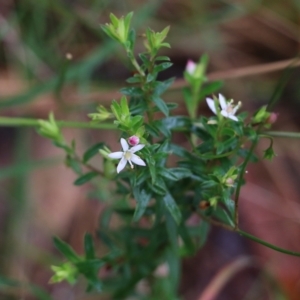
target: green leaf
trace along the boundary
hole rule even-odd
[[[159,97],[154,95],[152,99],[161,112],[163,112],[167,117],[169,114],[169,110],[165,102]]]
[[[164,177],[168,179],[173,181],[177,181],[182,179],[185,178],[189,178],[193,176],[192,172],[188,169],[184,168],[177,167],[179,168],[170,168],[168,169],[164,168],[159,171],[159,174]]]
[[[121,114],[126,116],[130,115],[130,113],[126,97],[124,96],[123,96],[120,101],[121,110]]]
[[[172,153],[180,157],[189,158],[191,157],[190,153],[184,148],[175,144],[170,144],[170,149],[171,153]]]
[[[141,76],[139,74],[135,74],[134,76],[127,79],[126,82],[129,83],[140,83],[141,81]]]
[[[153,79],[154,81],[156,76],[154,76],[154,75],[150,73],[147,75],[146,82],[148,83],[153,81]]]
[[[157,127],[149,124],[145,124],[146,131],[153,137],[157,137],[155,138],[159,137],[160,133]]]
[[[152,179],[152,183],[153,185],[156,180],[156,167],[155,163],[156,163],[151,154],[150,154],[146,156],[147,165],[150,171],[151,179]]]
[[[181,217],[181,212],[177,205],[175,201],[169,192],[164,196],[163,200],[166,207],[168,209],[176,223],[179,224],[181,221],[182,215]]]
[[[76,265],[81,273],[85,273],[95,270],[99,268],[105,264],[104,260],[102,259],[92,259],[88,260],[82,261],[78,263],[76,263]]]
[[[193,98],[192,96],[191,89],[187,87],[186,87],[182,89],[183,94],[185,103],[190,116],[193,116],[195,113],[195,106],[196,106],[193,102]]]
[[[128,29],[130,28],[130,23],[133,16],[133,12],[128,13],[125,17],[124,22],[125,27]]]
[[[217,206],[215,210],[213,212],[213,216],[217,218],[217,219],[221,221],[225,224],[227,225],[234,226],[234,223],[232,217],[231,218],[227,211],[221,207],[219,206]]]
[[[137,115],[133,117],[132,117],[130,121],[132,122],[130,122],[130,126],[132,130],[133,131],[137,131],[138,129],[139,128],[143,125],[144,119],[142,116],[138,115]]]
[[[89,181],[98,175],[98,173],[94,171],[87,173],[83,175],[77,179],[75,180],[73,184],[79,186],[79,185],[83,185],[85,183]]]
[[[170,58],[167,56],[159,56],[155,58],[155,61],[170,61]]]
[[[103,261],[98,259],[93,259],[95,260],[89,260],[80,262],[76,264],[76,266],[79,272],[83,274],[86,278],[88,282],[87,292],[89,292],[93,290],[100,292],[102,291],[102,282],[99,280],[98,275],[99,268],[103,266],[104,262]]]
[[[65,162],[67,166],[72,168],[72,169],[76,174],[80,174],[82,173],[81,168],[81,164],[76,160],[72,157],[68,155]]]
[[[169,62],[165,62],[160,64],[159,64],[154,67],[154,71],[152,72],[157,73],[158,73],[163,71],[169,68],[174,64]]]
[[[178,103],[166,103],[168,107],[169,110],[172,110],[177,108],[178,107]]]
[[[154,90],[153,93],[157,96],[159,96],[167,90],[174,81],[175,79],[175,77],[174,77],[172,78],[171,78],[165,81],[161,82],[157,81],[158,82],[155,82]]]
[[[53,239],[55,247],[67,258],[72,262],[75,263],[77,263],[81,261],[80,255],[79,257],[75,252],[71,247],[71,246],[57,237],[54,237]]]
[[[167,157],[169,153],[170,141],[169,139],[165,139],[163,143],[160,146],[155,155],[156,166],[161,167],[165,166],[167,159]]]
[[[143,63],[147,66],[150,62],[149,58],[149,54],[147,53],[140,53],[139,56]]]
[[[98,154],[100,149],[104,149],[102,148],[106,145],[102,142],[100,143],[98,143],[89,148],[84,154],[83,157],[83,161],[84,163],[88,162],[91,158],[97,154]]]
[[[162,177],[157,177],[157,178],[154,184],[150,182],[148,182],[148,187],[155,193],[159,195],[164,196],[167,192],[167,188],[165,183]]]
[[[187,226],[183,225],[179,227],[179,233],[184,243],[184,247],[182,247],[181,251],[182,255],[189,256],[196,252],[196,248],[190,234],[188,230]]]
[[[161,120],[162,124],[167,128],[171,130],[189,130],[190,126],[191,128],[191,123],[190,118],[183,116],[170,116],[172,117],[168,117]]]
[[[222,88],[224,84],[223,83],[222,81],[214,81],[204,86],[201,91],[198,98],[198,101],[202,99],[206,96],[214,93]]]
[[[120,92],[125,95],[132,97],[141,97],[143,96],[143,92],[141,88],[135,87],[128,87],[120,89]]]
[[[134,196],[137,203],[133,218],[133,221],[138,221],[144,213],[150,200],[152,196],[152,194],[144,189],[140,190],[139,187],[135,187],[133,191]]]
[[[162,120],[155,120],[157,121],[153,121],[151,124],[154,128],[158,129],[162,134],[168,138],[171,138],[171,130],[170,132],[169,128],[165,127],[163,123],[162,124]]]
[[[164,168],[160,168],[159,173],[161,176],[169,180],[173,181],[177,181],[178,179],[176,175],[172,173],[171,169]]]
[[[128,40],[130,45],[130,49],[133,50],[135,44],[136,38],[136,33],[134,29],[131,29],[128,36]]]
[[[144,182],[150,178],[149,173],[147,169],[146,168],[142,168],[140,172],[134,173],[136,174],[132,176],[135,177],[134,182],[135,180],[135,184],[132,186],[140,185]]]
[[[92,236],[91,235],[91,234],[86,233],[84,237],[84,246],[86,259],[94,259],[95,257],[94,245]]]
[[[111,105],[111,109],[116,118],[116,119],[120,121],[121,119],[122,113],[121,108],[118,102],[114,100],[113,100]]]
[[[110,19],[112,23],[114,26],[114,27],[118,27],[119,23],[119,19],[112,13],[110,13]]]

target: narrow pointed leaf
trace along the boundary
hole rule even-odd
[[[175,201],[171,195],[172,194],[168,193],[164,196],[163,200],[165,205],[171,214],[176,223],[179,224],[181,221],[181,214],[180,210],[177,205]]]
[[[81,261],[80,255],[79,257],[75,252],[71,247],[71,246],[57,237],[54,237],[53,239],[55,247],[67,258],[68,258],[71,262],[76,263]]]
[[[74,181],[74,185],[78,185],[76,186],[82,185],[89,181],[98,175],[98,173],[93,171],[88,173],[87,173],[78,178],[78,179]]]

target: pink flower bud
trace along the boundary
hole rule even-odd
[[[196,63],[194,61],[190,60],[189,59],[186,66],[186,70],[190,75],[194,75],[193,74],[195,71],[196,67]]]
[[[139,141],[139,137],[135,136],[131,136],[130,138],[129,136],[128,142],[131,146],[135,146],[138,145],[140,140]]]
[[[234,185],[234,180],[232,178],[228,178],[228,180],[227,178],[225,182],[228,187],[233,187]]]
[[[267,121],[268,124],[274,124],[276,121],[278,117],[278,113],[276,113],[272,112],[268,118]]]

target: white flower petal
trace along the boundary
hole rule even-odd
[[[233,115],[230,115],[227,117],[235,121],[238,121],[238,118],[237,117]]]
[[[219,102],[222,109],[222,110],[226,110],[228,105],[227,105],[225,97],[221,94],[219,94]]]
[[[138,156],[134,154],[132,154],[131,161],[136,164],[142,166],[146,166],[146,163]]]
[[[239,108],[239,105],[237,105],[233,108],[232,113],[234,116],[235,114]]]
[[[137,145],[131,148],[130,151],[132,153],[134,153],[140,150],[146,146],[144,144],[140,144],[138,145]]]
[[[123,155],[123,152],[115,152],[108,154],[108,158],[109,157],[113,159],[121,159]]]
[[[221,113],[224,117],[229,118],[230,116],[230,115],[226,110],[222,110]]]
[[[127,142],[124,138],[121,138],[120,142],[122,146],[122,148],[124,152],[128,150],[129,148],[129,146]]]
[[[215,105],[214,100],[210,98],[206,98],[206,101],[209,107],[214,114],[218,114],[217,113]]]
[[[117,167],[117,173],[118,173],[124,169],[127,163],[127,159],[126,161],[125,157],[122,157],[122,158],[119,163]]]

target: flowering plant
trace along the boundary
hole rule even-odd
[[[187,85],[183,90],[183,97],[188,116],[174,115],[173,110],[177,107],[177,103],[166,103],[162,98],[164,93],[172,84],[173,78],[163,81],[157,76],[172,65],[168,57],[158,55],[160,48],[170,46],[165,41],[169,28],[157,32],[147,29],[145,36],[145,52],[139,54],[138,60],[134,53],[136,37],[135,31],[130,29],[131,13],[119,19],[111,14],[111,23],[103,26],[105,33],[123,47],[134,71],[134,75],[127,80],[128,86],[120,90],[123,96],[119,101],[113,100],[110,108],[99,106],[96,112],[89,115],[93,124],[114,118],[114,128],[119,132],[122,151],[112,152],[108,145],[102,142],[94,145],[83,154],[82,159],[76,152],[75,142],[69,145],[64,139],[59,126],[51,113],[49,121],[39,120],[39,133],[52,141],[66,152],[66,163],[79,175],[74,185],[96,182],[100,177],[114,182],[114,189],[110,193],[111,201],[101,218],[97,236],[107,248],[106,254],[98,256],[91,233],[85,235],[84,242],[85,254],[81,257],[67,244],[58,238],[54,238],[54,243],[68,261],[53,267],[54,275],[50,281],[55,282],[66,280],[73,284],[77,281],[79,275],[83,275],[87,280],[89,290],[112,294],[114,299],[126,299],[131,296],[135,299],[178,299],[177,288],[180,272],[180,262],[183,257],[192,255],[202,247],[205,242],[211,224],[233,231],[278,251],[289,252],[262,241],[241,230],[239,226],[239,197],[241,188],[245,181],[244,177],[248,163],[260,159],[252,153],[260,138],[270,139],[270,145],[261,156],[270,160],[275,156],[272,137],[265,130],[270,127],[270,118],[274,119],[270,104],[260,109],[251,117],[245,112],[238,113],[241,103],[234,106],[232,100],[228,100],[221,94],[214,96],[223,84],[219,82],[208,82],[205,76],[208,59],[206,55],[202,56],[198,63],[188,62],[184,75]],[[198,114],[200,103],[204,98],[213,115]],[[174,132],[184,133],[186,148],[177,143],[172,139]],[[103,169],[97,169],[88,162],[96,155],[103,160]],[[120,227],[111,226],[111,216],[117,216],[120,221]],[[141,291],[138,287],[142,281],[152,287]]]
[[[140,144],[136,145],[131,148],[129,148],[129,146],[125,139],[121,138],[120,142],[122,146],[123,152],[116,152],[108,154],[108,158],[109,157],[113,159],[120,159],[120,161],[117,167],[117,173],[118,173],[124,169],[127,163],[128,162],[133,170],[134,167],[132,163],[142,166],[146,166],[145,162],[138,156],[134,153],[142,149],[145,145]],[[133,139],[129,140],[132,141],[132,140]]]

